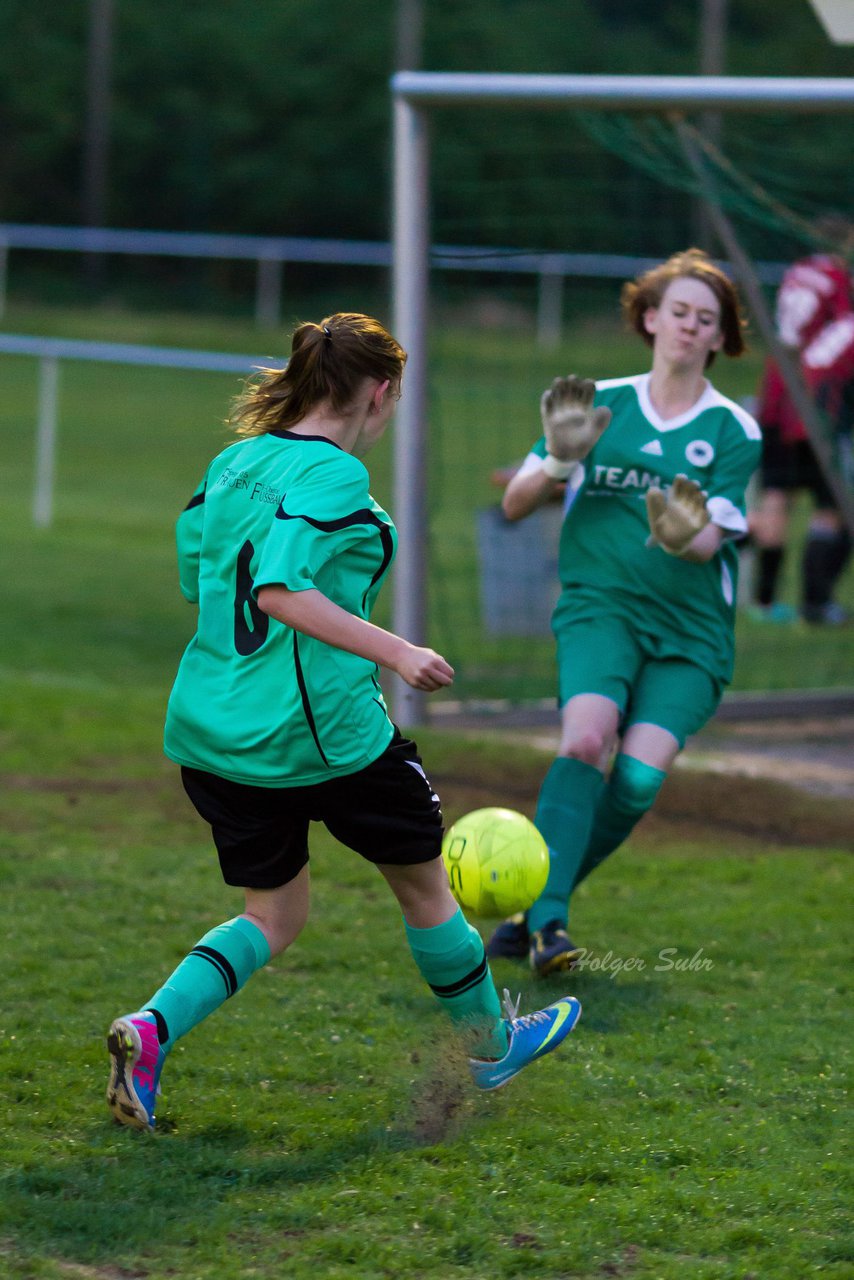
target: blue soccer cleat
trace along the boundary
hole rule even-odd
[[[504,1085],[530,1063],[557,1048],[576,1025],[581,1015],[581,1005],[575,997],[563,997],[542,1010],[518,1016],[519,997],[514,1005],[506,988],[504,994],[505,1020],[509,1041],[508,1052],[499,1060],[469,1059],[469,1065],[475,1085],[482,1090],[494,1090]]]
[[[152,1017],[144,1013],[134,1013],[116,1019],[111,1025],[107,1038],[107,1046],[111,1059],[111,1072],[106,1094],[108,1104],[118,1123],[140,1130],[153,1130],[155,1126],[155,1108],[161,1071],[167,1054],[158,1041],[156,1025]]]

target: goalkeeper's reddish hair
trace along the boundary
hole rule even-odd
[[[399,386],[407,353],[377,320],[359,313],[335,313],[318,323],[304,322],[293,332],[290,357],[285,370],[261,369],[259,380],[248,382],[244,393],[234,401],[229,421],[239,436],[248,437],[293,427],[320,403],[327,402],[334,413],[342,413],[351,406],[364,379],[388,380],[394,389]]]
[[[651,348],[654,344],[654,336],[645,329],[644,316],[648,309],[659,307],[666,290],[673,281],[682,278],[696,279],[709,287],[720,304],[720,325],[723,336],[722,348],[725,354],[732,357],[740,356],[746,350],[745,331],[747,326],[738,292],[729,277],[699,248],[691,248],[673,255],[665,262],[647,271],[622,287],[621,302],[623,312],[628,324]],[[716,352],[710,352],[706,361],[707,369],[712,363]]]

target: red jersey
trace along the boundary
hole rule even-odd
[[[756,414],[757,419],[763,431],[776,430],[785,443],[791,443],[808,438],[806,430],[792,402],[778,365],[773,359],[768,358],[765,366]]]
[[[781,343],[798,349],[804,381],[817,401],[836,427],[848,428],[840,419],[854,373],[854,305],[850,275],[844,260],[827,254],[815,254],[794,264],[786,271],[777,296],[777,327]],[[806,430],[790,399],[781,372],[770,357],[766,363],[756,417],[763,429],[777,429],[785,443],[808,439]]]
[[[785,273],[777,295],[776,320],[779,339],[786,345],[802,350],[825,325],[854,309],[849,271],[844,260],[829,254],[814,254],[793,264]]]
[[[802,351],[802,365],[805,376],[810,386],[815,387],[830,382],[837,385],[846,383],[854,377],[854,310],[849,312],[823,326]]]
[[[849,433],[854,423],[854,311],[825,325],[804,350],[802,357],[802,367],[807,382],[818,404],[834,429],[839,432]]]

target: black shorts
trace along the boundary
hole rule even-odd
[[[766,429],[763,434],[763,449],[761,469],[762,484],[764,489],[774,489],[789,492],[805,489],[811,493],[816,505],[822,509],[836,509],[836,502],[826,482],[809,440],[782,441],[779,430]]]
[[[321,821],[335,838],[373,863],[412,865],[432,860],[441,853],[443,825],[440,801],[425,775],[415,744],[396,731],[390,745],[372,764],[352,774],[311,785],[271,788],[235,782],[185,765],[181,771],[184,788],[200,815],[210,824],[224,879],[230,885],[252,888],[276,888],[292,880],[309,860],[308,837],[310,821]]]

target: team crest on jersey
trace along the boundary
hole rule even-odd
[[[694,440],[687,445],[685,451],[685,455],[688,462],[695,466],[702,467],[708,466],[712,461],[714,457],[714,450],[711,444],[704,440]]]
[[[642,446],[640,451],[646,453],[658,456],[663,456],[663,450],[660,440],[654,439]]]

